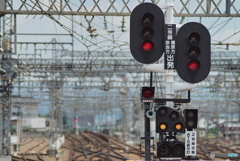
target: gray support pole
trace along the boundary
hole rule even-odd
[[[145,124],[145,160],[151,160],[150,157],[150,119],[145,115],[148,110],[150,110],[150,103],[144,103],[144,108],[145,114],[144,112]]]
[[[17,55],[17,16],[18,15],[14,14],[14,54]]]
[[[226,13],[229,17],[230,15],[230,8],[231,4],[230,0],[226,0]]]

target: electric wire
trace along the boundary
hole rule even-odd
[[[93,50],[91,51],[96,51],[100,48],[107,47],[111,47],[107,45],[104,46],[96,48],[98,49]],[[123,44],[117,47],[125,46],[125,44]],[[60,24],[61,27],[63,25],[58,22],[56,23]],[[80,25],[86,28],[87,27],[83,26],[80,22]],[[51,17],[54,21],[57,19],[54,19]],[[83,40],[85,38],[81,36]],[[114,47],[116,46],[112,47],[112,49],[116,48]],[[76,23],[78,22],[73,21]],[[83,42],[80,43],[84,44]],[[97,44],[92,44],[95,45]],[[65,17],[67,17],[66,15]],[[110,41],[112,41],[111,39]],[[90,42],[92,42],[91,40]],[[89,45],[88,47],[90,47]],[[43,5],[44,5],[44,4],[43,3]],[[46,5],[46,7],[47,7],[47,6]],[[41,8],[40,7],[40,9],[41,9]],[[76,34],[76,33],[75,32],[75,34]],[[75,36],[75,38],[76,38],[76,37]],[[126,42],[126,44],[127,44],[127,43]],[[85,45],[85,46],[86,46],[87,45]]]
[[[62,24],[52,16],[48,14],[46,15],[56,22],[62,27],[66,30],[71,34],[70,29]],[[81,37],[85,39],[83,36],[78,34],[76,32],[74,33]],[[103,46],[96,49],[97,51],[99,48],[103,48],[105,46]],[[41,12],[44,12],[41,7],[39,8],[43,11]],[[86,39],[88,42],[89,40]],[[78,38],[77,40],[79,40],[81,42]],[[91,41],[90,41],[91,43],[93,42]],[[82,44],[84,44],[83,41]],[[94,45],[98,46],[95,44],[94,44]],[[76,38],[76,37],[75,36],[75,38]],[[114,47],[113,46],[113,48],[114,48]]]
[[[73,19],[69,18],[66,16],[63,17],[67,18],[72,21],[78,24],[80,23],[77,22]],[[87,29],[88,28],[81,23],[80,24],[81,26]],[[107,39],[109,38],[102,36],[104,35],[99,35],[106,39]],[[112,41],[117,41],[115,40],[109,40]],[[44,5],[47,7],[45,4],[41,4]],[[92,16],[96,16],[94,15],[92,14]],[[123,42],[125,41],[120,41]],[[40,1],[39,3],[41,3]],[[94,43],[93,45],[95,45]],[[59,7],[59,6],[58,5],[58,7]],[[41,8],[40,7],[40,9],[41,9]],[[43,10],[42,11],[43,13]],[[65,27],[66,27],[66,26],[65,25]],[[79,37],[79,34],[78,35]],[[119,41],[119,40],[118,39],[118,41]]]

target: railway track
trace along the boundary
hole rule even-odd
[[[133,146],[124,143],[113,137],[103,134],[95,133],[87,131],[79,134],[81,135],[79,136],[70,135],[74,143],[75,139],[75,145],[74,154],[72,157],[71,161],[86,160],[120,160],[134,159],[130,157],[123,155],[128,153],[135,156],[134,160],[144,160],[144,156],[139,149]],[[198,141],[197,151],[197,155],[199,159],[207,160],[226,159],[232,159],[230,158],[224,158],[210,157],[211,153],[221,154],[234,153],[240,154],[240,149],[229,146],[224,141],[220,141],[216,139],[202,139]],[[239,157],[237,158],[231,158],[234,159],[240,159]]]
[[[28,144],[32,143],[32,145],[28,145],[28,149],[24,149],[23,152],[20,153],[16,156],[12,156],[13,160],[20,161],[20,160],[27,161],[47,161],[49,160],[45,160],[43,156],[41,155],[45,155],[47,154],[46,151],[48,147],[48,140],[44,138],[39,138],[39,140],[33,144],[33,139],[30,139],[32,140],[26,143],[27,144]],[[21,146],[26,145],[25,144],[20,144]]]
[[[144,151],[140,151],[139,148],[134,147],[136,146],[132,146],[123,142],[118,139],[114,137],[103,134],[97,134],[99,135],[107,137],[105,138],[110,138],[110,142],[115,145],[119,147],[121,150],[126,150],[131,153],[138,155],[141,155],[139,156],[143,157],[145,156],[140,153],[144,153]]]
[[[26,138],[18,145],[23,146],[24,145],[32,142],[33,138]]]
[[[230,159],[239,160],[240,158],[239,156],[234,158],[224,157],[213,156],[215,155],[213,154],[222,154],[235,153],[239,155],[240,155],[239,151],[238,151],[231,146],[227,145],[226,144],[224,141],[220,141],[216,139],[205,139],[200,141],[199,141],[197,154],[199,159],[209,160],[224,159]],[[210,156],[211,154],[213,155],[212,157]]]
[[[89,159],[97,159],[99,158],[109,160],[114,160],[110,157],[117,159],[123,160],[127,160],[128,159],[115,150],[113,146],[109,143],[109,139],[106,138],[101,136],[101,135],[88,132],[87,135],[84,133],[81,135],[85,135],[85,139],[86,137],[89,141],[90,139],[92,143],[98,143],[94,145],[100,149],[98,153],[90,157],[92,158]]]
[[[129,159],[134,160],[144,160],[144,154],[141,153],[144,151],[140,151],[138,147],[126,144],[123,142],[113,137],[107,135],[86,131],[81,133],[77,136],[73,134],[65,134],[65,143],[59,151],[59,158],[53,157],[49,157],[47,154],[48,144],[48,140],[45,138],[36,138],[26,139],[19,145],[22,147],[21,150],[17,156],[12,156],[12,161],[91,161],[95,160],[102,161],[124,161]],[[197,146],[197,155],[199,159],[207,160],[226,159],[230,159],[239,160],[240,158],[212,157],[210,155],[211,153],[220,154],[237,153],[239,156],[240,152],[240,146],[233,143],[227,143],[221,140],[213,139],[199,139]]]
[[[144,156],[142,155],[140,150],[132,146],[123,143],[108,136],[91,132],[84,132],[79,135],[80,136],[70,135],[65,135],[67,140],[68,140],[68,144],[67,142],[68,148],[65,145],[64,148],[69,150],[70,152],[68,160],[71,161],[78,161],[83,160],[90,161],[94,160],[115,161],[124,161],[130,159],[143,159]]]

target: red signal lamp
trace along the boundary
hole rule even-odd
[[[153,44],[150,42],[144,42],[142,45],[142,49],[146,51],[149,51],[153,48]]]
[[[153,91],[151,89],[148,89],[144,90],[142,94],[144,98],[150,99],[149,98],[153,97]]]
[[[150,101],[151,103],[154,98],[154,89],[156,88],[152,87],[142,87],[141,94],[141,99],[143,102],[147,102],[145,101],[149,102]]]
[[[192,61],[188,64],[188,68],[193,71],[194,71],[198,70],[200,66],[199,62],[193,61]]]
[[[77,121],[76,117],[75,119],[74,117],[74,121]]]

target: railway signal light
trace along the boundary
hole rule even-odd
[[[184,109],[184,113],[185,123],[186,128],[188,131],[192,131],[192,130],[197,128],[198,116],[198,109]]]
[[[78,121],[78,117],[76,116],[73,121],[76,122]]]
[[[157,5],[150,3],[143,3],[134,8],[134,9],[131,14],[130,21],[130,49],[133,56],[136,60],[142,63],[147,64],[153,63],[160,59],[163,53],[164,49],[164,16],[162,11]]]
[[[153,102],[154,98],[154,95],[155,87],[142,87],[141,92],[141,101],[144,102]]]
[[[173,157],[182,157],[180,158],[184,157],[185,153],[185,148],[184,143],[183,143],[179,141],[169,141],[163,140],[165,141],[159,142],[157,144],[157,156],[158,158]]]
[[[177,71],[177,72],[181,79],[182,79],[187,82],[192,83],[197,83],[203,81],[208,75],[210,71],[211,65],[211,40],[209,32],[207,28],[201,24],[196,22],[190,22],[188,23],[183,25],[179,30],[177,34],[176,43]]]
[[[156,112],[156,131],[157,133],[164,132],[184,132],[184,119],[181,113],[177,111],[170,107],[165,106],[161,106]]]
[[[157,147],[157,157],[168,157],[171,153],[171,145],[168,144],[170,143],[164,142],[160,142],[162,143],[158,142],[157,145],[158,149]]]

